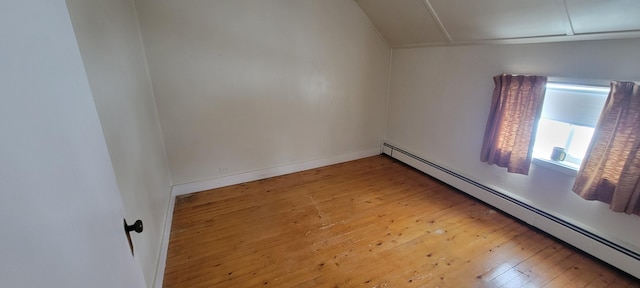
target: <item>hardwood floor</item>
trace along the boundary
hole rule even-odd
[[[527,226],[456,190],[386,156],[378,156],[360,160],[253,182],[182,196],[176,202],[163,287],[640,287],[638,280],[621,272]]]

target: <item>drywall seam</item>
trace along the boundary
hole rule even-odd
[[[130,0],[134,11],[135,15],[138,33],[141,39],[142,51],[144,57],[143,59],[145,66],[145,70],[147,74],[147,78],[149,79],[149,86],[152,96],[154,107],[156,112],[155,115],[155,119],[157,123],[160,130],[161,144],[162,151],[164,152],[164,160],[165,164],[168,169],[169,184],[173,186],[173,181],[171,173],[165,145],[164,134],[161,122],[159,116],[156,98],[150,71],[148,61],[144,39],[140,25],[139,19],[139,15],[134,0]]]
[[[387,133],[389,126],[388,122],[390,97],[391,85],[391,78],[393,54],[393,49],[390,49],[389,56],[388,75],[387,84],[385,114],[385,127],[384,132],[383,139],[387,139]],[[381,141],[382,144],[385,141]]]
[[[141,47],[140,47],[143,57],[144,68],[147,75],[149,90],[152,97],[153,107],[155,110],[154,117],[160,131],[160,142],[164,165],[167,169],[165,177],[168,177],[169,186],[167,191],[158,191],[158,193],[169,193],[169,200],[165,211],[164,228],[162,232],[163,237],[160,244],[156,266],[153,287],[161,287],[163,278],[166,259],[171,222],[173,211],[174,196],[171,195],[172,177],[165,147],[164,134],[159,117],[157,103],[154,89],[152,83],[144,40],[139,20],[139,15],[134,0],[129,1],[135,15],[136,27],[140,39]]]

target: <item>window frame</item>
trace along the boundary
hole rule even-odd
[[[576,176],[581,164],[577,164],[569,161],[556,161],[545,158],[537,157],[532,155],[532,163],[544,168],[556,171],[574,177]],[[547,83],[576,86],[589,86],[610,89],[610,80],[588,79],[562,78],[558,77],[548,77]],[[572,141],[569,138],[567,142]],[[538,135],[534,135],[534,141],[536,136]],[[558,122],[568,123],[560,121]]]

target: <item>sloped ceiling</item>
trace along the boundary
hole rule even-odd
[[[474,43],[523,43],[622,38],[640,38],[640,0],[354,0],[366,14],[385,40],[394,48],[422,46],[452,45]]]

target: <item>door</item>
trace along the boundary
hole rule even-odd
[[[140,266],[130,252],[123,227],[124,212],[107,149],[70,20],[64,0],[24,0],[16,1],[0,0],[0,101],[0,217],[0,287],[133,287],[145,287]]]

